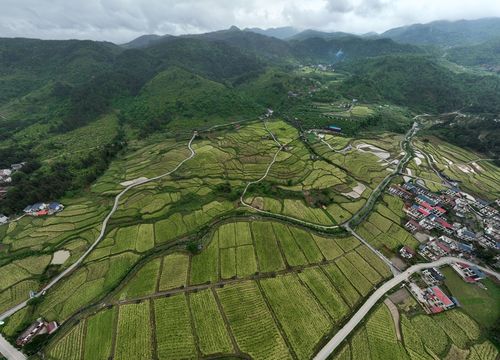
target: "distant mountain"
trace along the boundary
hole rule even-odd
[[[421,111],[441,113],[458,110],[480,113],[500,113],[500,105],[498,99],[500,95],[500,79],[495,76],[480,76],[466,73],[458,74],[440,65],[436,60],[429,56],[407,55],[387,56],[360,60],[343,65],[343,69],[348,71],[354,75],[342,83],[341,90],[347,96],[360,99],[364,101],[385,101],[409,107],[417,111]]]
[[[312,38],[331,39],[335,39],[343,37],[353,37],[357,36],[349,33],[341,32],[325,32],[314,30],[309,29],[301,32],[287,39],[288,40],[299,40],[297,41],[306,40]]]
[[[489,70],[500,72],[500,37],[477,45],[464,46],[460,46],[449,49],[447,49],[444,55],[447,59],[461,65],[468,66],[479,66]]]
[[[490,40],[500,35],[500,18],[486,18],[475,20],[443,21],[436,21],[425,24],[416,24],[392,29],[385,32],[380,36],[390,38],[398,42],[419,45],[455,46],[476,44]]]
[[[293,48],[294,55],[303,60],[309,62],[320,62],[332,64],[347,61],[392,54],[413,54],[422,53],[422,50],[412,45],[400,44],[388,39],[366,39],[355,36],[343,36],[338,38],[325,39],[316,37],[307,39],[302,41],[291,41],[290,43]]]
[[[245,28],[244,31],[246,31],[280,39],[286,39],[291,37],[299,33],[301,31],[293,27],[279,27],[277,28],[270,28],[266,29],[256,28]]]
[[[278,62],[285,62],[293,60],[289,44],[286,42],[277,38],[264,35],[249,31],[243,31],[234,26],[229,29],[196,35],[186,35],[181,38],[191,38],[223,42],[240,50],[248,54],[267,60],[272,60]]]
[[[147,35],[143,35],[127,43],[120,45],[125,48],[130,49],[144,48],[149,46],[156,42],[157,42],[170,38],[174,37],[170,35],[164,35],[162,36],[154,34],[151,34]]]

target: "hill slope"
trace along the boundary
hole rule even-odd
[[[500,18],[485,18],[476,20],[444,21],[437,21],[425,24],[417,24],[391,29],[380,35],[383,37],[387,37],[399,42],[420,45],[430,45],[451,46],[477,44],[498,37],[500,33]]]

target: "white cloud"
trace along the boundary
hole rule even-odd
[[[417,22],[427,22],[439,19],[455,20],[464,18],[471,19],[483,17],[500,16],[500,0],[494,0],[401,0],[201,0],[10,0],[2,0],[0,15],[0,37],[32,37],[57,39],[80,38],[124,42],[140,35],[149,33],[166,34],[197,33],[227,28],[233,24],[242,27],[272,27],[289,25],[301,28],[311,28],[330,31],[343,31],[359,33],[371,31],[383,31],[389,28]]]

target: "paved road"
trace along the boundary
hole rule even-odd
[[[197,135],[195,131],[188,144],[188,148],[191,152],[190,156],[183,160],[172,170],[156,177],[139,181],[127,187],[116,196],[111,210],[104,220],[102,224],[101,232],[94,242],[78,260],[57,276],[39,292],[36,296],[37,297],[41,296],[44,292],[56,285],[60,280],[69,274],[82,263],[85,258],[90,254],[99,243],[105,235],[108,223],[111,218],[116,211],[119,205],[120,199],[130,190],[141,185],[161,179],[171,174],[177,170],[187,161],[195,156],[195,152],[192,148],[192,143]],[[0,340],[0,352],[6,356],[8,360],[25,359],[24,355],[11,346],[10,350],[5,344],[6,340],[2,338]],[[0,315],[0,320],[4,320],[29,304],[27,300],[6,311]]]
[[[334,337],[322,348],[314,358],[314,360],[326,360],[329,355],[343,342],[356,327],[366,316],[369,312],[384,295],[393,288],[402,282],[408,279],[408,277],[414,273],[427,268],[438,267],[451,264],[455,262],[460,262],[475,266],[477,265],[459,258],[449,257],[445,257],[431,263],[427,263],[417,264],[409,268],[385,283],[372,294],[355,314],[350,319],[346,325],[334,335]],[[478,266],[482,271],[495,277],[500,281],[500,273],[491,270],[483,267]]]
[[[9,360],[26,360],[27,358],[23,353],[18,350],[13,346],[1,335],[0,336],[0,350],[1,354]]]

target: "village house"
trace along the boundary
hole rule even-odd
[[[45,321],[43,318],[39,318],[31,325],[17,338],[16,343],[19,346],[23,346],[27,344],[32,341],[34,337],[44,334],[51,334],[55,332],[58,328],[58,324],[54,321],[50,322]]]
[[[470,266],[466,264],[457,262],[457,263],[452,264],[452,268],[461,276],[464,281],[471,283],[477,282],[485,278],[485,274],[480,270],[476,267]]]
[[[416,254],[414,250],[407,246],[404,246],[399,250],[400,256],[406,259],[411,259],[416,256]]]
[[[422,277],[426,283],[430,286],[434,286],[439,284],[445,279],[444,275],[435,268],[429,268],[431,269],[426,269],[422,271]]]
[[[0,172],[0,183],[8,184],[12,182],[11,173],[12,175],[12,170],[8,169],[1,169]]]
[[[414,233],[421,230],[422,229],[418,222],[412,219],[411,219],[405,224],[405,228],[409,231],[413,233]]]
[[[61,204],[57,202],[52,202],[48,204],[46,203],[35,203],[37,204],[27,206],[23,211],[25,214],[33,216],[39,216],[52,215],[63,210],[64,206]]]
[[[476,237],[476,234],[465,227],[463,227],[456,232],[458,237],[463,240],[470,241],[474,241]]]
[[[388,190],[390,194],[397,196],[404,199],[405,200],[409,200],[413,198],[413,194],[405,189],[398,185],[391,185]]]
[[[6,198],[4,197],[7,195],[8,189],[7,187],[0,187],[0,199]]]

